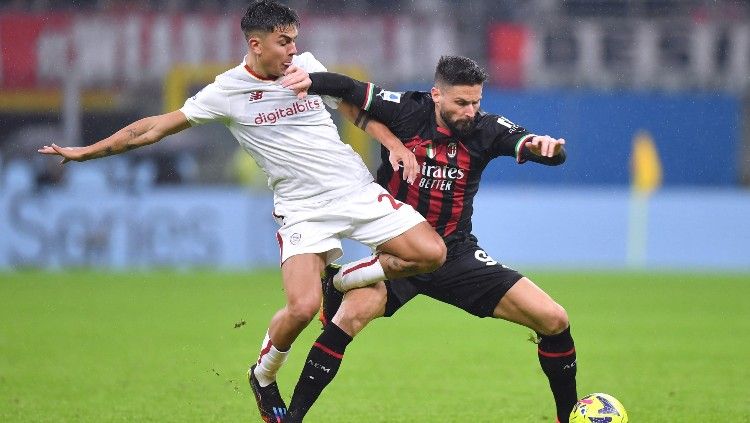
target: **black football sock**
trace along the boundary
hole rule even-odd
[[[569,415],[577,400],[576,381],[576,353],[569,327],[561,333],[549,336],[539,334],[538,355],[539,361],[543,371],[549,380],[549,384],[555,401],[557,414],[560,423],[568,423]]]
[[[283,421],[291,423],[301,422],[308,411],[324,389],[334,378],[340,366],[346,348],[353,338],[332,322],[329,322],[312,347],[307,357],[298,382],[294,391],[287,416]]]

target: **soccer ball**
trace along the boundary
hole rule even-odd
[[[572,423],[627,423],[628,419],[627,412],[621,403],[615,398],[607,394],[601,393],[595,393],[586,396],[577,401],[570,415],[569,422]]]

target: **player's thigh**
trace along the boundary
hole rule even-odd
[[[421,222],[399,235],[381,244],[377,247],[377,251],[387,253],[408,261],[415,261],[428,260],[442,263],[445,259],[446,249],[444,241],[434,230],[428,222]]]
[[[284,290],[287,300],[287,305],[293,312],[305,315],[310,314],[314,316],[320,306],[322,295],[320,280],[320,276],[326,264],[326,253],[316,254],[309,253],[291,256],[283,263],[281,268]]]
[[[523,276],[514,270],[490,258],[482,248],[470,241],[465,241],[460,245],[452,245],[452,251],[444,265],[435,272],[418,276],[410,279],[418,286],[420,293],[445,303],[450,304],[478,317],[491,317],[497,304],[510,288]]]
[[[421,257],[421,251],[435,245],[444,245],[441,239],[420,214],[410,206],[397,200],[379,185],[374,183],[369,185],[355,195],[350,196],[345,206],[347,214],[352,217],[352,227],[348,237],[384,252],[391,253],[405,259],[401,254],[405,256]],[[408,240],[408,244],[403,241]]]
[[[558,333],[566,328],[568,324],[568,319],[565,310],[540,288],[528,278],[524,277],[511,287],[498,303],[493,313],[494,317],[517,323],[544,334],[551,334]]]
[[[330,263],[341,257],[342,253],[340,234],[349,228],[349,219],[341,217],[327,202],[318,206],[316,204],[303,206],[295,205],[277,205],[274,214],[275,219],[280,226],[276,236],[280,251],[281,261],[283,264],[291,257],[304,254],[325,254],[325,263]]]

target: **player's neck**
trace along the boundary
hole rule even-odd
[[[436,110],[435,115],[435,117],[437,126],[444,129],[449,130],[448,126],[446,124],[438,112]]]
[[[253,54],[248,54],[245,59],[245,67],[248,72],[255,78],[264,81],[271,81],[276,80],[279,76],[274,75],[269,71],[264,68],[252,55]]]

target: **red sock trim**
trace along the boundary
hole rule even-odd
[[[543,356],[545,357],[554,358],[564,357],[569,356],[575,353],[575,348],[565,352],[557,353],[546,352],[541,350],[542,349],[538,349],[538,353]]]
[[[343,276],[349,273],[358,269],[372,265],[376,262],[378,261],[379,257],[375,255],[374,259],[368,262],[362,263],[345,270],[342,274],[342,276]]]
[[[261,351],[258,359],[257,364],[260,364],[261,362],[262,357],[268,353],[269,352],[272,345],[272,343],[270,339],[269,340],[267,344]]]
[[[339,360],[343,359],[344,354],[340,354],[323,345],[318,342],[314,342],[314,347],[316,347],[320,349],[324,352],[330,355],[335,358],[339,359]]]

